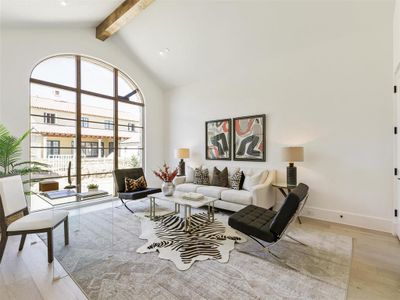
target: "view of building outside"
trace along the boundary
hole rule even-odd
[[[114,167],[114,151],[118,151],[118,168],[138,167],[142,165],[143,139],[143,106],[130,103],[131,102],[143,103],[140,93],[137,88],[127,77],[120,72],[118,78],[118,94],[124,101],[118,101],[118,121],[114,120],[115,99],[103,97],[101,95],[112,96],[114,92],[113,81],[113,68],[93,60],[82,58],[82,90],[96,93],[96,96],[82,92],[80,109],[81,129],[81,189],[84,193],[87,189],[87,185],[93,183],[99,185],[99,190],[104,190],[112,194],[114,190],[112,174]],[[77,91],[65,87],[76,88],[74,77],[76,73],[74,56],[50,58],[37,66],[32,74],[32,78],[65,86],[64,90],[59,86],[33,81],[31,85],[31,160],[48,164],[49,174],[32,174],[33,181],[32,190],[39,193],[39,182],[43,179],[58,181],[60,190],[68,185],[68,169],[71,162],[72,185],[76,183],[77,144]],[[118,141],[114,135],[114,126],[118,126]]]

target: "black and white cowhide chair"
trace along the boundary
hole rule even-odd
[[[0,225],[1,229],[0,252],[0,264],[2,259],[7,242],[8,236],[21,235],[19,250],[20,252],[23,248],[27,234],[42,233],[46,232],[48,240],[48,261],[50,264],[53,260],[53,229],[62,223],[64,223],[65,246],[69,244],[68,219],[68,211],[62,210],[51,210],[29,213],[23,187],[22,179],[20,175],[0,177]],[[7,219],[19,213],[23,213],[22,217],[8,224]]]

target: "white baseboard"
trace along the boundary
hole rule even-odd
[[[393,220],[375,217],[353,213],[331,210],[320,208],[315,207],[305,206],[301,214],[301,215],[312,218],[327,221],[360,227],[363,228],[386,232],[394,234],[393,230],[394,228]]]

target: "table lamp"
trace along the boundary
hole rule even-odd
[[[282,148],[282,161],[289,162],[289,166],[287,168],[287,185],[290,186],[297,186],[297,169],[294,165],[294,162],[300,162],[304,161],[304,148],[302,147],[286,147]]]
[[[189,158],[190,154],[190,152],[188,148],[180,148],[176,150],[175,154],[176,158],[180,158],[181,159],[179,163],[178,170],[178,176],[185,176],[185,164],[184,160],[185,158]]]

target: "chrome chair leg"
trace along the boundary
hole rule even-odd
[[[267,251],[268,254],[283,265],[295,271],[299,271],[297,270],[286,263],[286,261],[273,252],[272,252],[270,248],[277,244],[281,239],[275,242],[268,245],[265,245],[262,243],[257,239],[252,236],[246,235],[263,247],[264,251]],[[254,256],[255,255],[251,254],[251,251],[246,252],[246,251],[237,250],[239,251],[239,252],[250,255]]]

